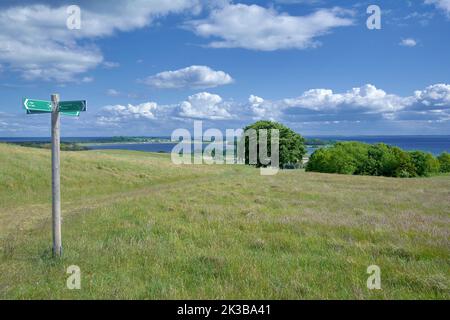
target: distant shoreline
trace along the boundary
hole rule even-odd
[[[127,142],[78,142],[77,144],[89,147],[90,146],[112,145],[124,145],[143,144],[141,145],[150,144],[177,144],[178,142],[167,141],[161,142],[155,142],[157,141],[149,142],[134,142],[131,141]]]
[[[419,136],[415,135],[407,136],[403,135],[395,136],[336,136],[306,137],[306,146],[311,152],[320,147],[332,145],[333,143],[341,141],[356,141],[370,144],[383,143],[390,145],[399,147],[404,150],[413,151],[415,150],[428,152],[436,155],[450,151],[450,135],[425,135]],[[67,144],[76,144],[81,147],[92,149],[106,149],[110,146],[113,149],[120,149],[123,145],[123,149],[140,151],[157,152],[161,151],[170,152],[169,148],[179,142],[170,141],[170,137],[160,136],[158,137],[62,137],[61,142]],[[34,143],[39,144],[50,143],[50,138],[44,137],[30,137],[10,138],[0,137],[0,142],[19,144],[29,143],[30,144]]]

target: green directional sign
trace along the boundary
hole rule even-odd
[[[52,103],[49,101],[38,100],[30,99],[24,99],[23,104],[28,114],[43,113],[51,113],[52,111]]]
[[[81,112],[86,111],[86,101],[84,100],[81,100],[77,101],[63,101],[59,102],[59,111],[64,113],[65,112],[73,113],[77,112]]]
[[[52,113],[52,103],[49,101],[30,99],[23,99],[23,104],[28,114],[33,114]],[[59,102],[58,107],[59,111],[62,115],[73,116],[79,116],[81,111],[86,111],[86,107],[87,105],[85,100],[81,100],[79,101],[63,101]]]
[[[73,116],[77,117],[81,114],[80,113],[79,111],[65,111],[63,112],[59,112],[63,115],[69,116]]]

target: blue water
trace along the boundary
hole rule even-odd
[[[356,141],[368,143],[383,143],[399,147],[406,150],[419,150],[428,152],[437,155],[445,151],[450,153],[450,136],[445,136],[308,136],[308,138],[317,138],[322,140],[345,141]],[[89,148],[94,149],[119,149],[152,152],[171,152],[174,145],[173,143],[137,143],[115,144],[106,144],[94,145]],[[4,138],[0,137],[0,142],[49,142],[51,138],[34,138],[30,137],[18,138]],[[99,139],[107,141],[107,137],[102,138],[82,137],[84,138],[70,137],[62,138],[62,142],[91,142],[95,139],[97,142]],[[308,152],[311,153],[315,149],[309,147]]]
[[[320,137],[307,137],[310,138],[317,138],[322,140],[343,141],[356,141],[368,143],[384,143],[390,145],[397,146],[405,150],[419,150],[429,152],[435,155],[438,155],[445,151],[450,152],[450,136],[357,136],[353,137],[333,136],[322,136]],[[146,144],[140,143],[134,144],[103,144],[90,147],[93,149],[120,149],[141,151],[154,152],[171,152],[174,145],[173,143],[148,143]],[[310,154],[316,149],[308,147],[308,153]]]
[[[105,144],[89,146],[90,149],[97,150],[110,149],[131,150],[136,151],[155,152],[159,152],[170,153],[176,144],[174,143],[130,143],[128,144]]]
[[[420,150],[421,151],[429,152],[435,155],[439,155],[443,152],[450,152],[450,136],[446,136],[356,136],[352,137],[338,136],[331,136],[309,137],[312,138],[317,138],[323,140],[346,141],[355,141],[373,144],[378,143],[384,143],[388,145],[396,146],[402,149],[410,151]]]
[[[142,143],[130,144],[105,144],[89,146],[90,149],[97,150],[113,149],[126,150],[140,151],[153,152],[157,152],[170,153],[176,144],[174,143],[150,143],[146,144]],[[311,154],[315,149],[308,146],[308,154]],[[206,142],[203,147],[207,146]]]

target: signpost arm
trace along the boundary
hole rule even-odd
[[[53,255],[58,257],[62,255],[61,226],[61,209],[60,186],[60,114],[58,109],[59,99],[59,94],[51,94],[52,108],[51,120],[52,146],[52,224],[53,246]]]

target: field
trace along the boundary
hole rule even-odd
[[[51,218],[50,151],[0,144],[0,299],[205,299],[450,299],[450,176],[410,179],[319,174],[295,170],[282,171],[277,176],[261,176],[256,168],[242,166],[195,165],[174,166],[168,155],[122,151],[96,151],[62,152],[62,200],[64,257],[60,260],[51,258]],[[69,290],[66,286],[66,267],[77,264],[81,269],[81,290]],[[367,290],[367,266],[374,264],[381,268],[381,290]]]

